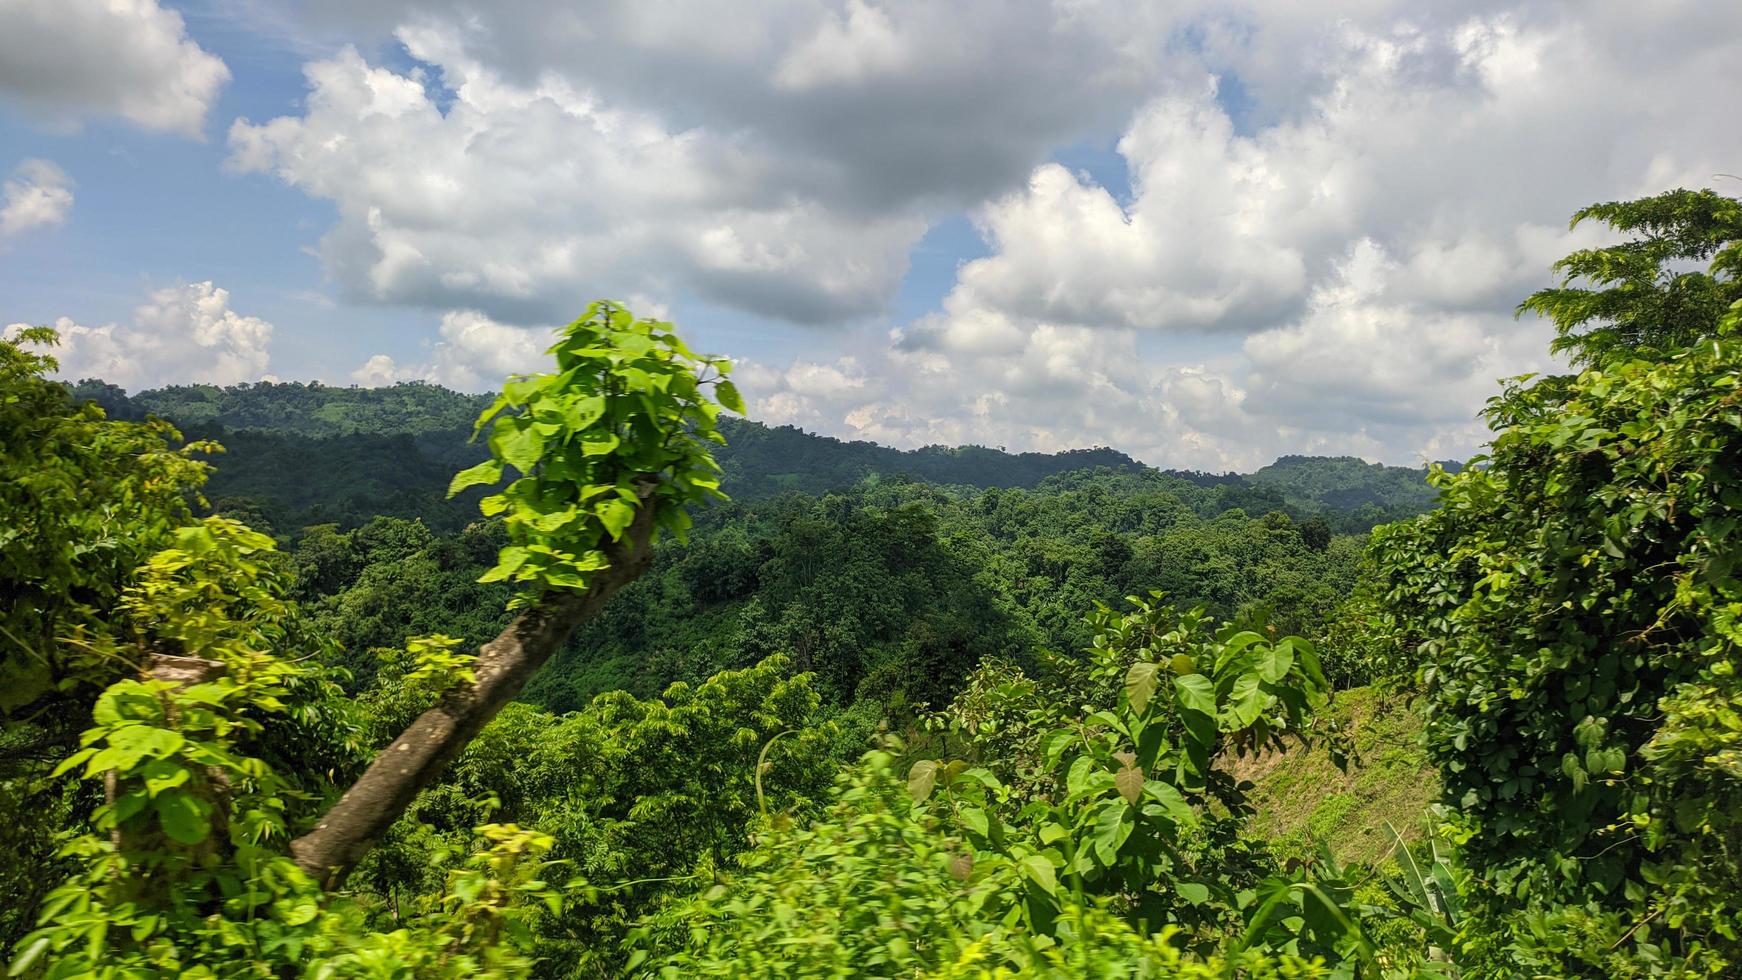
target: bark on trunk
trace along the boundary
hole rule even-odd
[[[596,615],[613,593],[645,572],[652,559],[653,503],[648,485],[635,518],[621,540],[604,548],[611,565],[597,573],[586,592],[550,592],[512,622],[496,639],[482,646],[474,671],[477,683],[451,691],[435,706],[421,715],[375,759],[368,769],[328,811],[313,830],[291,842],[291,853],[297,864],[329,890],[337,887],[424,788],[432,783],[478,732],[523,689],[524,685],[559,648],[576,627]]]

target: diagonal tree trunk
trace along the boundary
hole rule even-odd
[[[616,591],[642,574],[651,563],[654,504],[650,485],[643,488],[643,502],[621,540],[604,547],[610,566],[596,573],[585,592],[552,591],[512,621],[496,639],[481,646],[473,683],[450,692],[434,707],[423,713],[375,759],[366,771],[328,811],[313,830],[290,843],[296,863],[329,890],[337,887],[425,787],[432,783],[480,730],[508,703],[579,625],[595,616]]]

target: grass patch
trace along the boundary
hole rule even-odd
[[[1438,795],[1439,782],[1419,743],[1422,721],[1413,707],[1383,699],[1370,687],[1340,691],[1324,716],[1348,730],[1356,754],[1346,773],[1337,769],[1323,746],[1236,761],[1229,767],[1232,775],[1255,783],[1251,798],[1256,810],[1249,829],[1274,842],[1285,855],[1307,857],[1316,854],[1321,841],[1341,863],[1371,863],[1383,857],[1392,845],[1383,825],[1388,821],[1408,840],[1424,836],[1428,808]]]

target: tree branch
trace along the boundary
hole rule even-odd
[[[514,620],[498,637],[480,648],[473,684],[451,691],[435,706],[422,714],[374,760],[368,769],[326,813],[313,830],[291,842],[291,852],[297,864],[329,890],[337,887],[404,811],[420,791],[432,783],[480,730],[521,691],[526,683],[561,646],[576,627],[595,616],[618,589],[640,576],[651,563],[654,519],[653,483],[640,486],[642,502],[621,540],[604,547],[610,566],[597,572],[585,592],[550,591]]]

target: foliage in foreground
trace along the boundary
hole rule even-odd
[[[1011,902],[1030,888],[1038,872],[1017,862],[972,858],[978,849],[966,833],[953,829],[949,813],[915,806],[894,754],[880,750],[869,755],[843,784],[836,804],[809,828],[768,827],[763,846],[746,858],[744,874],[659,917],[639,934],[635,968],[649,976],[753,976],[807,978],[870,976],[945,978],[993,977],[1200,978],[1237,976],[1260,980],[1327,976],[1326,968],[1291,955],[1272,956],[1248,951],[1201,960],[1182,951],[1173,928],[1147,933],[1065,885],[1051,883],[1057,897],[1050,933],[1034,931]],[[646,955],[674,944],[689,947],[669,956]]]
[[[1384,966],[1369,931],[1394,913],[1356,900],[1353,887],[1333,862],[1289,870],[1242,834],[1247,787],[1230,780],[1215,759],[1278,748],[1303,737],[1329,690],[1311,645],[1297,637],[1273,638],[1140,600],[1130,613],[1097,612],[1093,652],[1043,684],[997,662],[984,666],[953,705],[933,718],[918,743],[873,752],[846,778],[826,818],[801,829],[777,820],[762,827],[759,847],[740,860],[743,870],[702,896],[659,913],[638,936],[637,966],[656,975],[876,976],[1375,977]],[[926,758],[938,748],[967,758]],[[1418,949],[1398,969],[1420,965]]]
[[[179,502],[199,474],[156,430],[125,429],[43,392],[44,359],[4,350],[25,442],[4,444],[10,466],[47,446],[60,495],[46,526],[73,545],[65,563],[7,565],[30,626],[76,642],[63,697],[105,685],[79,749],[33,785],[100,802],[60,854],[75,870],[12,956],[13,973],[52,976],[521,976],[633,971],[650,975],[1260,977],[1704,977],[1737,972],[1742,794],[1742,540],[1742,300],[1728,305],[1739,258],[1734,201],[1682,192],[1589,211],[1643,239],[1571,257],[1562,269],[1599,287],[1541,292],[1528,307],[1551,315],[1587,369],[1576,377],[1517,382],[1488,408],[1494,446],[1481,466],[1440,478],[1442,510],[1379,533],[1372,557],[1377,587],[1359,594],[1358,665],[1417,683],[1455,852],[1394,839],[1392,866],[1350,874],[1329,858],[1288,863],[1248,832],[1249,788],[1229,775],[1230,759],[1288,747],[1310,733],[1331,686],[1313,645],[1246,617],[1229,624],[1140,599],[1129,613],[1097,608],[1084,656],[1037,657],[1032,674],[995,658],[981,663],[952,702],[842,775],[827,812],[814,813],[836,734],[807,675],[788,678],[784,659],[668,690],[662,702],[613,695],[561,720],[515,706],[477,740],[348,893],[324,893],[285,855],[284,840],[322,808],[320,766],[344,773],[402,717],[475,681],[451,636],[413,637],[362,699],[346,699],[295,603],[270,540],[222,517],[190,524]],[[516,521],[499,574],[537,589],[581,587],[648,460],[711,480],[700,457],[620,433],[661,411],[639,402],[613,417],[611,372],[682,351],[651,334],[621,356],[575,348],[571,368],[607,381],[598,417],[553,374],[509,395],[492,456],[522,473],[496,505]],[[67,491],[90,473],[137,494],[147,522],[88,521]],[[56,438],[133,439],[168,483],[88,457]],[[626,854],[657,878],[559,883],[579,867],[629,875]],[[1664,270],[1666,262],[1710,256],[1703,280]],[[634,333],[606,307],[576,327]],[[152,675],[166,655],[199,675],[171,682]],[[469,827],[500,808],[536,824]],[[690,404],[682,384],[664,416]],[[679,502],[713,489],[690,480]]]
[[[1653,331],[1626,317],[1651,315],[1692,287],[1671,275],[1656,298],[1640,295],[1641,265],[1634,261],[1612,297],[1575,296],[1570,310],[1609,309],[1635,340],[1620,355],[1575,377],[1515,383],[1486,412],[1496,434],[1485,464],[1441,479],[1443,508],[1417,522],[1382,530],[1375,542],[1387,619],[1426,700],[1426,745],[1440,770],[1451,821],[1477,883],[1465,945],[1473,961],[1496,976],[1521,967],[1563,976],[1711,976],[1742,969],[1742,864],[1735,849],[1742,836],[1742,575],[1742,299],[1719,320],[1679,319]],[[1688,254],[1719,254],[1699,293],[1731,289],[1742,242],[1719,245],[1741,235],[1734,200],[1715,210],[1726,223],[1715,241],[1703,218],[1667,241],[1692,240]],[[1683,252],[1650,245],[1623,255],[1662,261]],[[1647,216],[1688,203],[1673,195],[1641,206]],[[1587,349],[1593,358],[1610,350],[1607,341]]]
[[[38,328],[0,342],[0,694],[0,949],[10,945],[30,927],[30,915],[59,868],[51,838],[56,830],[85,820],[94,804],[93,794],[47,776],[54,764],[71,750],[97,691],[126,673],[126,665],[95,649],[135,569],[191,519],[190,498],[204,482],[207,466],[196,458],[210,445],[175,446],[180,436],[163,422],[124,423],[107,420],[95,406],[74,403],[63,386],[44,377],[56,363],[34,349],[53,344],[53,331]]]
[[[357,909],[345,900],[329,901],[283,851],[287,832],[310,795],[258,752],[262,746],[289,753],[305,728],[315,740],[345,729],[349,713],[319,669],[282,657],[285,617],[295,613],[282,600],[283,585],[260,560],[271,551],[270,539],[215,517],[181,532],[177,546],[155,554],[121,600],[129,640],[218,666],[209,675],[186,684],[152,679],[118,681],[100,695],[81,747],[55,770],[106,784],[107,800],[94,814],[90,830],[63,848],[80,869],[45,900],[39,929],[21,940],[11,968],[16,975],[42,966],[45,977],[257,976],[296,968],[313,976],[399,975],[468,976],[483,970],[519,972],[531,964],[511,937],[524,933],[526,903],[557,898],[535,875],[549,838],[512,827],[480,827],[489,847],[448,877],[446,890],[428,900],[430,914],[392,932],[361,928]]]

